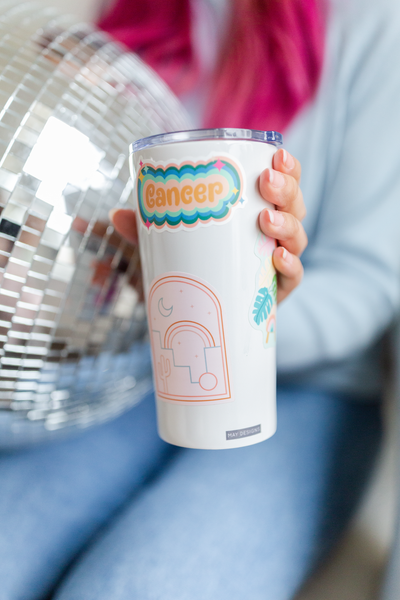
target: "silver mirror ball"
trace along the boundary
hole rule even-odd
[[[31,1],[0,0],[0,448],[10,448],[53,437],[109,419],[137,403],[151,388],[151,366],[146,341],[145,311],[137,287],[140,268],[138,251],[123,241],[112,228],[108,215],[109,209],[124,206],[131,192],[128,164],[128,145],[136,139],[158,133],[189,128],[187,118],[182,107],[163,82],[138,58],[92,26]]]

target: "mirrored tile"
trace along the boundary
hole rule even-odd
[[[11,322],[13,318],[14,314],[14,311],[12,310],[5,310],[1,308],[0,309],[0,321],[3,322]]]
[[[21,116],[18,114],[13,113],[11,110],[6,110],[4,114],[2,115],[1,119],[1,123],[11,128],[16,129],[21,123]]]
[[[36,252],[38,259],[40,258],[43,262],[49,263],[53,263],[57,255],[57,250],[54,249],[46,245],[40,244],[37,249]]]
[[[45,104],[41,103],[43,102],[36,101],[33,105],[31,109],[31,113],[38,116],[38,117],[44,121],[45,121],[52,116],[53,112],[51,108]]]
[[[33,276],[35,273],[43,275],[48,275],[50,272],[52,268],[52,264],[48,262],[44,262],[34,259],[36,260],[33,260],[31,265],[30,270]]]
[[[6,255],[0,252],[0,269],[2,269],[4,271],[7,267],[9,259],[9,255],[7,253]]]
[[[18,262],[11,258],[8,262],[7,266],[6,271],[8,274],[16,277],[23,281],[24,281],[28,273],[29,269],[29,267]]]
[[[23,347],[19,346],[10,346],[5,343],[4,349],[5,351],[2,358],[2,363],[6,365],[12,365],[16,367],[20,367],[22,363],[22,359],[25,353]]]
[[[34,77],[33,76],[29,74],[29,75],[25,76],[23,85],[27,90],[31,91],[35,95],[41,90],[46,79],[46,77],[42,77],[44,78],[38,76]],[[42,81],[40,80],[43,79]]]
[[[68,283],[71,279],[69,277],[66,282],[61,279],[57,279],[53,278],[54,272],[52,272],[52,276],[49,280],[48,284],[48,288],[49,290],[53,290],[61,293],[65,293],[67,291],[68,287]]]
[[[23,124],[25,125],[31,130],[35,132],[40,133],[45,125],[45,121],[44,121],[33,114],[30,114],[24,122]]]
[[[30,208],[34,200],[34,194],[26,189],[21,187],[18,183],[12,194],[10,199],[14,204],[21,205],[26,208]],[[20,180],[21,182],[22,175]]]
[[[39,232],[43,232],[45,228],[46,224],[46,220],[42,219],[31,214],[29,214],[26,220],[26,226],[30,228]]]
[[[55,109],[60,102],[60,98],[55,94],[51,92],[47,87],[44,91],[39,94],[37,98],[38,100],[49,108],[53,110]]]
[[[11,147],[10,152],[25,162],[29,156],[31,151],[31,148],[25,144],[21,142],[16,140],[17,141],[14,141]]]
[[[12,346],[26,346],[29,338],[14,336],[10,334],[7,339],[7,346],[5,346],[6,351],[7,350]]]
[[[25,262],[29,264],[31,263],[35,254],[35,249],[31,249],[21,246],[18,241],[15,245],[12,253],[12,257],[22,262]]]
[[[7,94],[11,97],[15,91],[16,87],[16,83],[10,80],[9,80],[4,77],[0,76],[0,82],[1,88],[3,93]]]
[[[19,181],[20,186],[25,188],[31,192],[34,193],[37,191],[40,185],[41,181],[30,174],[23,172]]]
[[[15,234],[15,229],[12,229],[12,225],[16,225],[20,227],[24,221],[25,216],[26,212],[26,208],[22,206],[11,201],[9,201],[3,210],[1,216],[3,221],[8,221],[5,225],[0,224],[0,231],[8,234],[14,236]],[[9,228],[10,232],[5,231],[4,227]],[[0,178],[1,176],[1,169],[0,171]],[[8,222],[12,222],[9,225]]]
[[[44,364],[43,360],[39,360],[35,358],[27,358],[22,360],[22,366],[25,368],[32,368],[36,369],[38,368],[42,368]]]
[[[11,128],[1,122],[0,123],[0,139],[1,139],[3,143],[5,143],[9,144],[11,141],[16,135],[15,131]],[[1,82],[0,80],[0,84],[1,86]]]
[[[18,68],[24,71],[25,72],[29,69],[31,68],[31,62],[22,56],[20,55],[16,55],[13,59],[13,64]]]
[[[19,294],[21,291],[23,284],[23,282],[17,281],[14,280],[6,277],[4,277],[2,283],[2,289],[11,291]]]
[[[39,245],[40,241],[40,236],[34,234],[23,229],[20,234],[19,238],[19,242],[28,246],[35,248]]]
[[[48,280],[47,277],[42,277],[36,276],[32,275],[28,275],[25,282],[25,286],[34,290],[37,290],[42,291],[46,289],[48,284]]]
[[[47,219],[53,210],[53,206],[36,197],[32,203],[30,212],[39,217],[47,221]]]
[[[0,139],[0,157],[4,157],[8,151],[9,145],[9,143]]]
[[[19,158],[13,154],[8,154],[2,163],[2,167],[8,171],[18,175],[20,174],[23,168],[25,161]]]
[[[54,323],[57,317],[57,313],[47,310],[40,310],[37,316],[37,322],[39,323],[40,321],[45,322]]]
[[[63,298],[58,296],[50,295],[52,294],[48,293],[44,295],[43,300],[42,302],[43,306],[55,308],[59,308],[63,302]]]
[[[36,318],[38,309],[38,306],[30,303],[25,303],[21,301],[18,301],[17,306],[15,312],[15,316],[26,319],[30,320]]]
[[[23,102],[30,104],[35,100],[35,94],[30,90],[29,90],[23,86],[20,86],[14,95],[15,98]]]
[[[85,98],[87,94],[87,90],[81,85],[79,81],[76,80],[70,84],[70,91],[74,93],[78,99],[83,99]]]
[[[11,253],[12,250],[14,245],[14,240],[10,238],[0,234],[0,251],[4,253]]]
[[[54,250],[58,250],[63,242],[64,236],[63,234],[56,231],[47,227],[43,233],[41,240],[43,245],[47,246]]]
[[[22,127],[19,131],[16,136],[17,141],[19,141],[24,144],[32,148],[35,144],[38,138],[38,133],[33,131],[26,127]]]
[[[27,291],[24,287],[24,289],[21,294],[20,297],[21,302],[23,302],[27,304],[36,305],[40,305],[43,299],[43,294],[41,293],[37,290],[35,294],[33,291]]]
[[[0,233],[2,233],[10,237],[11,238],[15,238],[18,236],[20,229],[20,225],[7,219],[2,217],[0,221]],[[4,215],[4,210],[3,213]]]
[[[18,297],[14,297],[6,295],[5,295],[4,291],[2,294],[0,291],[0,309],[4,310],[5,307],[14,308],[16,307],[18,301]]]

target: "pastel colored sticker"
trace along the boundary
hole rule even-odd
[[[183,273],[168,273],[152,282],[148,298],[148,314],[156,392],[159,399],[172,402],[189,404],[226,402],[232,399],[224,326],[222,305],[217,292],[207,283],[191,275]]]
[[[258,330],[262,333],[262,337],[264,348],[269,348],[275,346],[276,342],[276,324],[277,282],[276,273],[272,261],[272,255],[276,245],[275,240],[264,235],[263,233],[259,232],[256,241],[254,251],[256,255],[260,260],[260,264],[256,276],[256,282],[255,291],[249,313],[249,319],[252,327]]]
[[[235,209],[244,203],[243,192],[243,174],[240,166],[229,157],[220,156],[194,162],[189,160],[181,162],[171,162],[165,165],[140,160],[136,184],[138,209],[141,223],[149,230],[161,230],[165,228],[176,230],[183,227],[188,228],[215,223],[221,223],[227,220]]]

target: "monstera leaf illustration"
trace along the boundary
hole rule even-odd
[[[269,288],[264,287],[259,290],[254,304],[253,317],[257,325],[259,325],[265,320],[269,314],[274,303],[274,299],[270,292]]]

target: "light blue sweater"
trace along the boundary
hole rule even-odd
[[[301,185],[308,213],[304,223],[309,239],[309,245],[303,256],[305,274],[303,282],[278,308],[278,372],[280,381],[348,392],[367,398],[376,396],[382,385],[380,358],[381,338],[399,309],[400,299],[400,0],[331,0],[328,25],[324,70],[318,94],[314,102],[298,116],[284,137],[284,146],[301,161],[303,172]],[[203,99],[198,95],[185,103],[192,114],[201,113]],[[224,8],[225,0],[208,0]]]
[[[302,186],[308,213],[304,223],[310,243],[303,257],[305,272],[303,283],[278,309],[278,367],[281,380],[372,396],[381,388],[382,376],[379,360],[379,340],[399,309],[400,291],[400,0],[335,0],[331,3],[324,73],[316,100],[293,124],[285,137],[285,147],[301,161],[303,170]]]

